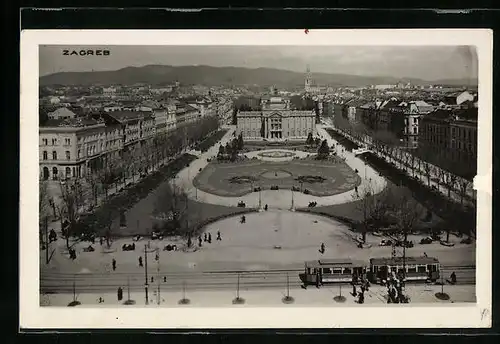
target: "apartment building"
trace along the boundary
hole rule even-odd
[[[73,177],[81,177],[92,171],[96,164],[96,159],[105,151],[106,133],[106,127],[103,121],[98,121],[94,119],[84,118],[74,118],[72,119],[49,119],[39,130],[39,157],[40,175],[43,180],[62,180]]]

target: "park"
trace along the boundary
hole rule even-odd
[[[313,149],[299,145],[291,147],[245,143],[245,149],[238,150],[236,159],[220,159],[221,146],[227,147],[235,140],[233,127],[218,137],[219,141],[203,150],[192,149],[187,156],[168,177],[160,170],[158,183],[141,189],[142,196],[133,201],[121,214],[115,212],[105,228],[97,228],[92,239],[80,237],[71,239],[71,249],[76,251],[76,259],[68,258],[69,248],[61,238],[52,247],[50,262],[45,263],[47,250],[40,250],[41,272],[41,289],[48,291],[67,291],[74,276],[79,276],[90,291],[110,290],[118,284],[132,283],[136,289],[144,283],[143,272],[157,278],[182,274],[230,271],[271,271],[278,270],[297,271],[303,268],[304,262],[324,258],[345,258],[367,261],[373,257],[389,257],[393,252],[392,247],[380,245],[381,237],[372,231],[371,222],[382,209],[367,208],[365,199],[389,200],[389,196],[400,204],[401,196],[385,190],[400,190],[371,166],[342,146],[322,129],[318,130],[319,137],[331,147],[327,159],[318,159]],[[443,266],[475,265],[475,245],[463,244],[458,236],[448,236],[446,240],[454,245],[444,246],[437,242],[408,248],[406,254],[411,257],[427,255],[438,258]],[[430,234],[424,230],[439,225],[441,218],[411,198],[405,200],[407,208],[421,208],[418,214],[407,209],[402,218],[414,217],[409,225],[406,240],[417,243]],[[143,260],[151,259],[148,266],[144,268]],[[133,244],[134,250],[123,249]],[[298,272],[291,277],[298,281]]]

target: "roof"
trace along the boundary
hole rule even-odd
[[[353,99],[349,101],[345,104],[348,105],[350,107],[360,107],[366,103],[367,102],[363,100]]]
[[[77,115],[72,111],[65,107],[61,107],[50,113],[49,112],[49,116],[71,116],[73,117]]]
[[[457,115],[459,121],[461,119],[464,120],[468,120],[477,121],[478,119],[478,108],[472,107],[473,108],[461,109],[460,109],[453,111],[453,115]]]
[[[185,110],[188,111],[199,111],[196,107],[190,106],[192,105],[187,104],[185,107]]]
[[[425,119],[447,120],[449,120],[450,119],[452,115],[452,111],[451,110],[443,109],[437,109],[422,117]]]
[[[99,121],[92,118],[86,117],[77,117],[79,118],[61,119],[50,119],[42,125],[44,126],[42,127],[83,127],[96,125],[101,124],[103,124],[103,121]]]
[[[380,105],[380,107],[378,108],[385,109],[395,109],[400,108],[399,105],[401,102],[398,100],[394,99],[390,99],[385,101]]]
[[[418,107],[432,107],[433,105],[421,100],[416,100],[418,101],[414,101],[414,104]]]
[[[305,267],[362,267],[366,266],[366,263],[361,261],[356,261],[348,259],[319,259],[321,260],[307,261],[305,263]]]
[[[389,266],[396,265],[403,265],[403,258],[401,257],[390,258],[386,257],[387,258],[370,258],[370,265],[385,265]],[[432,264],[439,263],[438,259],[431,257],[405,257],[404,261],[405,265],[416,264]]]
[[[113,111],[108,113],[109,116],[121,122],[126,122],[126,121],[138,119],[143,117],[148,118],[152,116],[152,113],[148,111]]]
[[[375,108],[376,108],[376,106],[375,102],[368,102],[366,103],[361,106],[360,107],[364,109]]]

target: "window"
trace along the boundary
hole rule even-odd
[[[66,157],[66,160],[70,160],[70,151],[66,151],[65,153]]]
[[[56,145],[57,143],[57,139],[53,138],[52,141],[52,145]]]
[[[70,145],[71,143],[71,142],[70,138],[65,138],[65,145]]]
[[[52,153],[52,158],[53,160],[57,160],[57,153],[58,152],[54,151]]]
[[[78,158],[81,158],[81,150],[78,150]]]
[[[48,139],[44,138],[43,140],[42,138],[43,145],[48,145]]]
[[[418,124],[418,118],[414,117],[413,119],[413,123],[416,124]]]
[[[48,158],[48,156],[47,151],[43,151],[43,160],[47,160]]]

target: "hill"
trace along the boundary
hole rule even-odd
[[[268,68],[261,68],[253,69],[237,67],[214,67],[201,65],[197,66],[186,66],[149,65],[141,67],[128,67],[113,71],[75,72],[61,72],[40,77],[40,85],[101,85],[118,84],[129,85],[139,83],[158,85],[171,83],[177,80],[184,85],[200,84],[209,86],[218,85],[254,85],[269,86],[273,85],[286,88],[304,85],[304,73]],[[381,76],[373,77],[339,74],[313,73],[312,76],[316,84],[335,87],[340,86],[361,86],[373,84],[395,84],[399,82],[410,83],[418,85],[436,83],[412,78],[398,78]],[[462,85],[470,83],[466,80],[446,80],[448,84]]]

